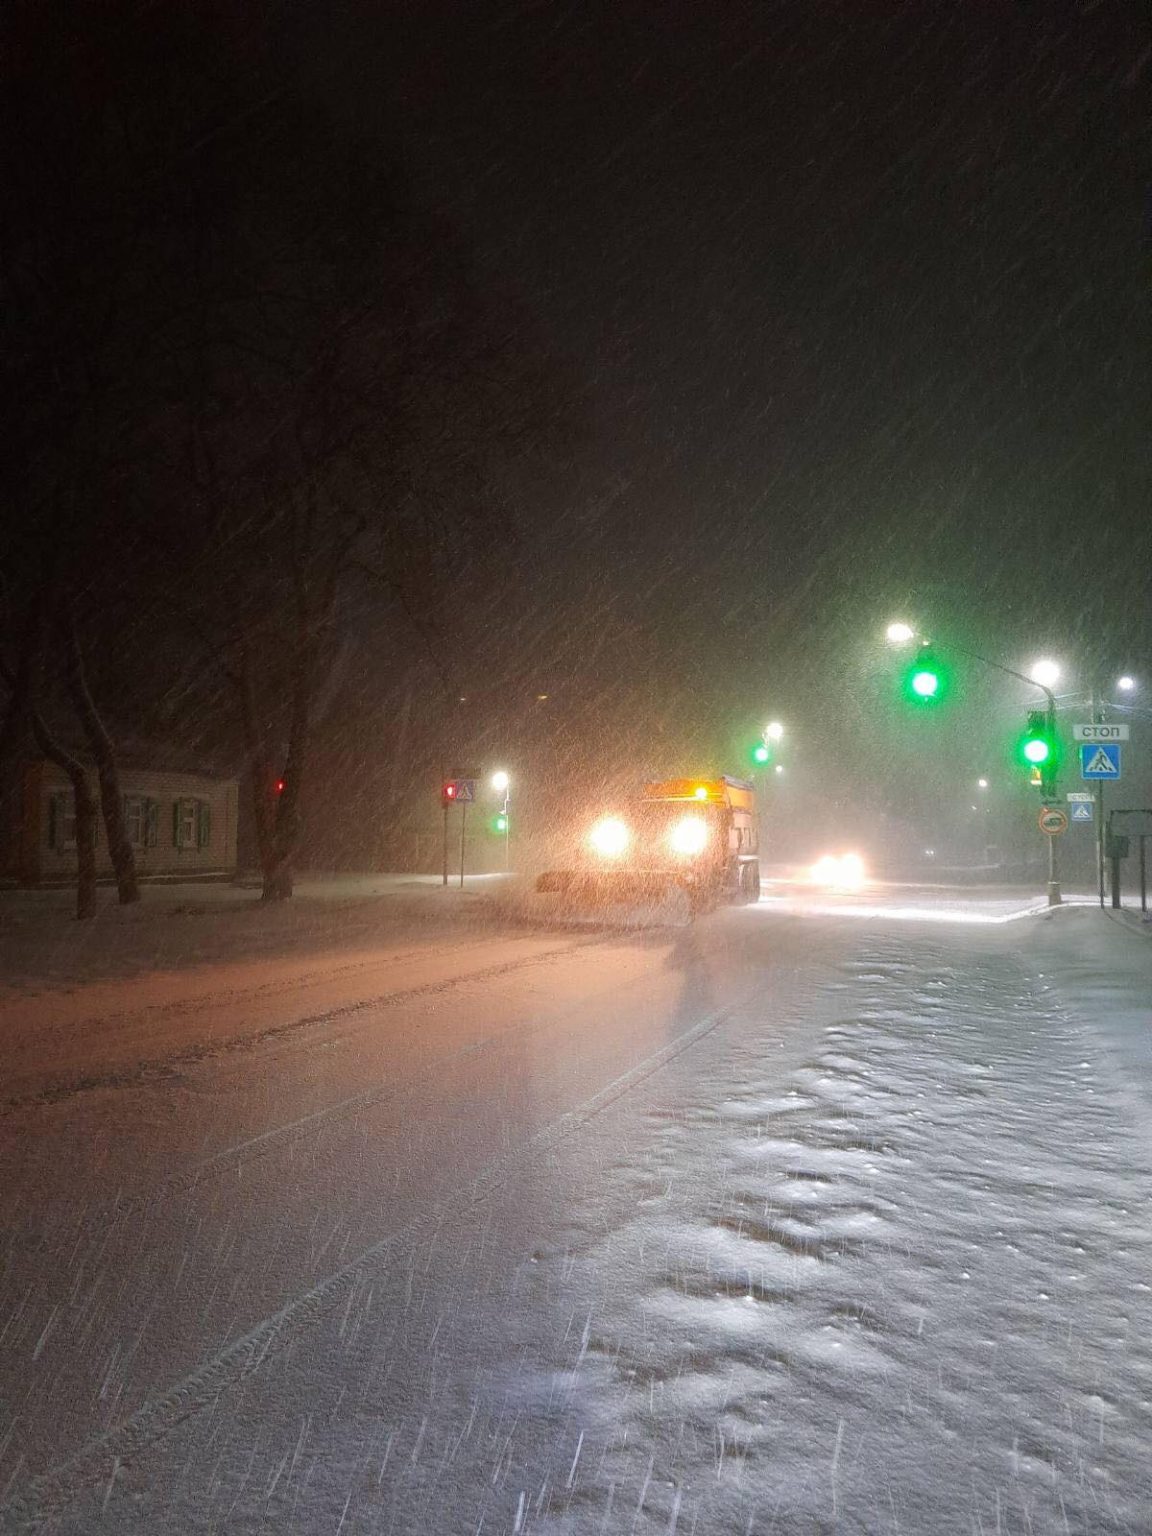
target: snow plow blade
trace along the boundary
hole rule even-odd
[[[662,872],[589,872],[560,870],[544,872],[536,880],[536,891],[540,893],[561,894],[581,903],[596,905],[660,901],[671,889],[679,887],[682,883],[673,876]]]

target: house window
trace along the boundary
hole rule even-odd
[[[174,843],[177,849],[208,848],[211,840],[211,808],[208,802],[190,798],[175,801],[173,821]]]
[[[134,848],[147,848],[156,846],[158,839],[158,825],[159,805],[156,801],[144,796],[126,796],[124,800],[124,818],[127,837]]]
[[[76,829],[75,798],[71,792],[60,792],[50,795],[48,810],[48,846],[54,850],[62,851],[76,848]]]

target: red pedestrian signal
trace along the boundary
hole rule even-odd
[[[278,778],[275,782],[274,788],[277,795],[281,795],[284,791],[286,787],[286,780],[283,778]]]
[[[457,785],[455,781],[447,781],[442,786],[441,794],[442,804],[446,806],[454,802],[457,796]]]

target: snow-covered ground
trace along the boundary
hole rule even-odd
[[[14,995],[103,978],[146,974],[262,954],[294,953],[309,947],[373,942],[404,927],[482,922],[485,908],[506,882],[502,876],[468,876],[462,889],[455,878],[445,888],[438,877],[382,874],[302,877],[292,902],[266,905],[259,900],[259,883],[218,882],[145,884],[140,904],[120,907],[113,887],[100,887],[97,917],[81,924],[74,919],[74,893],[65,887],[0,891],[0,1006]]]
[[[857,912],[737,908],[690,927],[456,928],[436,942],[274,957],[302,974],[203,966],[183,1007],[148,1002],[149,978],[117,983],[126,1032],[106,1007],[85,1032],[127,1054],[159,1041],[148,1072],[68,1072],[65,1046],[47,1076],[26,1055],[23,1088],[0,1128],[6,1249],[0,1305],[0,1529],[81,1532],[467,1533],[708,1533],[1149,1532],[1152,1517],[1152,943],[1139,926],[1084,907],[1004,922],[1001,908],[945,898],[931,924],[876,899]]]

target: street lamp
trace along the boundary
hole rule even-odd
[[[1123,692],[1131,692],[1135,690],[1137,686],[1136,680],[1129,675],[1124,675],[1117,679],[1116,687]]]
[[[751,757],[754,764],[763,767],[769,764],[773,757],[773,747],[785,736],[785,729],[782,723],[776,719],[766,724],[759,740],[752,749]]]
[[[1060,680],[1061,670],[1057,663],[1049,659],[1041,659],[1034,663],[1028,674],[1029,679],[1040,687],[1050,689]]]
[[[982,790],[986,790],[989,786],[989,782],[987,778],[982,777],[977,780],[977,786]]]
[[[1051,687],[1060,676],[1060,667],[1047,658],[1036,662],[1029,673],[1025,674],[949,641],[944,648],[997,671],[1040,688],[1046,696],[1045,722],[1048,738],[1054,742],[1056,738],[1056,701]],[[906,673],[905,686],[911,698],[920,703],[929,703],[938,699],[943,691],[941,676],[934,663],[926,665],[924,656]],[[1055,836],[1049,836],[1047,897],[1049,906],[1061,905],[1061,890],[1057,874]],[[904,622],[893,622],[887,626],[886,636],[890,643],[903,644],[918,638],[926,650],[929,643]],[[1050,776],[1046,792],[1055,793],[1055,763],[1050,759],[1048,764]],[[926,850],[926,855],[932,856],[932,851]],[[1101,905],[1103,900],[1101,882]]]
[[[494,791],[503,795],[502,807],[496,821],[496,829],[503,833],[505,849],[504,865],[506,874],[510,869],[510,775],[505,771],[501,770],[492,774],[491,785]]]

